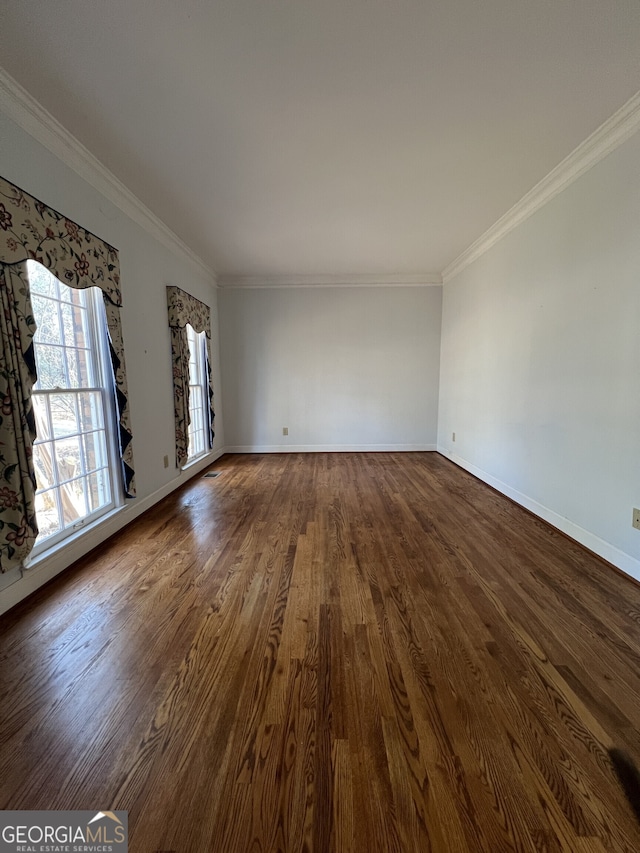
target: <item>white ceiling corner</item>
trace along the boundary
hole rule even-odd
[[[199,257],[163,222],[146,206],[51,114],[0,66],[0,110],[91,185],[152,236],[193,264],[209,277],[214,288],[217,284],[215,271]]]
[[[445,284],[483,254],[509,232],[534,213],[627,140],[640,129],[640,90],[575,149],[520,200],[450,264],[442,271],[442,279]]]

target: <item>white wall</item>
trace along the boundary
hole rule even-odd
[[[225,390],[225,425],[227,449],[275,450],[368,449],[433,449],[436,444],[442,287],[333,287],[228,289],[219,291],[223,382]],[[288,438],[282,435],[283,426],[290,428]]]
[[[638,133],[512,232],[444,287],[438,445],[442,451],[628,572],[640,578],[640,531],[631,528],[632,507],[640,507],[640,137]]]
[[[175,469],[175,454],[171,362],[165,286],[169,284],[180,286],[212,307],[214,390],[221,388],[216,295],[212,280],[201,268],[159,242],[30,136],[0,113],[0,174],[101,237],[119,249],[123,300],[122,317],[134,444],[134,453],[138,495],[114,521],[105,524],[56,556],[54,560],[28,570],[25,577],[0,592],[0,612],[52,575],[121,527],[139,510],[179,485],[186,477]],[[223,448],[221,394],[216,394],[216,436],[214,452]],[[166,470],[163,463],[164,454],[169,455],[170,465]],[[14,578],[0,578],[0,589]]]

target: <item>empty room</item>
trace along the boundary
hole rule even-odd
[[[39,853],[385,853],[634,852],[640,848],[640,7],[637,0],[114,0],[2,0],[0,24],[0,851]]]

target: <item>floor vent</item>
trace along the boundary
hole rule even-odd
[[[204,478],[215,478],[219,476],[221,472],[219,471],[211,471],[213,472],[209,472],[205,473]]]

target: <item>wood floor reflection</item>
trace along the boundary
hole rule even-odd
[[[615,745],[640,761],[640,587],[435,453],[345,454],[226,456],[216,463],[217,479],[196,478],[2,619],[0,658],[0,809],[127,809],[132,853],[287,851],[325,853],[416,851],[638,851],[640,831],[615,776],[606,750]]]

